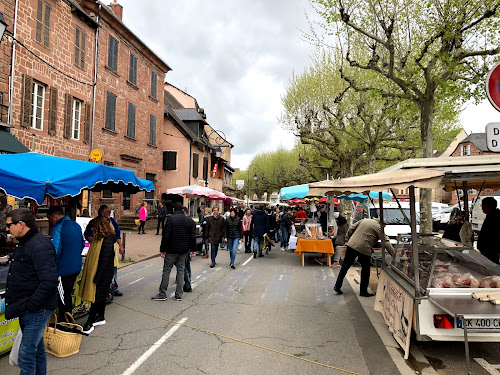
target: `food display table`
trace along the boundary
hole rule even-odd
[[[331,267],[331,257],[334,253],[334,248],[331,239],[320,240],[318,239],[305,239],[299,237],[297,241],[297,247],[295,251],[296,255],[302,257],[302,265],[304,268],[304,253],[308,252],[313,253],[322,253],[326,254],[327,262],[329,267]]]

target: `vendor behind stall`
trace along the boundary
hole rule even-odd
[[[497,201],[492,197],[485,197],[482,201],[482,209],[486,216],[480,231],[477,244],[477,247],[481,254],[495,263],[499,265],[500,241],[500,211],[497,207]]]

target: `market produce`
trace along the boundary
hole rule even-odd
[[[455,285],[450,274],[444,273],[440,273],[436,275],[435,275],[432,280],[431,287],[438,288],[451,288],[455,287]]]
[[[479,282],[471,273],[467,272],[468,273],[459,274],[461,273],[456,273],[452,274],[452,279],[456,287],[461,288],[478,288],[480,284]]]
[[[500,288],[500,276],[488,276],[481,280],[480,285],[481,288]]]

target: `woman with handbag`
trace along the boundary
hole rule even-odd
[[[143,202],[138,214],[139,215],[140,225],[138,230],[138,234],[141,234],[141,228],[142,230],[142,234],[146,234],[144,230],[144,227],[147,220],[148,215],[147,206],[147,202]]]
[[[88,334],[94,330],[94,326],[106,324],[104,315],[105,311],[106,301],[108,297],[109,287],[113,278],[115,252],[114,245],[116,241],[114,227],[110,222],[100,215],[89,223],[92,227],[94,234],[86,239],[91,243],[85,262],[80,283],[79,294],[82,300],[92,302],[87,321],[83,327],[83,332]]]

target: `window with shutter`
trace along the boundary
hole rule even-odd
[[[105,122],[105,128],[109,130],[115,131],[115,127],[116,107],[116,95],[111,92],[107,91],[106,107]]]
[[[177,151],[164,151],[163,154],[163,170],[176,170],[177,156]]]
[[[132,84],[137,85],[137,62],[138,60],[136,56],[132,53],[130,53],[129,72],[129,80]]]
[[[154,183],[155,181],[156,174],[150,173],[146,173],[146,180],[151,181]],[[145,194],[145,199],[154,199],[154,191],[146,191]]]
[[[205,180],[205,182],[208,178],[208,157],[205,156],[203,159],[203,180]]]
[[[150,135],[149,144],[155,146],[156,146],[156,117],[152,115],[150,115]]]
[[[87,144],[89,144],[91,140],[91,105],[87,103],[85,103],[84,126],[84,131],[83,142]]]
[[[58,92],[57,88],[53,87],[50,88],[49,109],[49,115],[48,134],[52,135],[56,135],[57,115]]]
[[[40,43],[49,48],[50,28],[50,24],[51,8],[46,2],[42,0],[38,0],[37,7],[37,13],[35,21],[36,21],[35,36],[35,40]]]
[[[193,153],[193,158],[192,173],[192,177],[197,178],[199,174],[199,154],[197,153]]]
[[[108,56],[108,68],[113,71],[117,72],[118,50],[118,44],[119,44],[118,40],[111,35],[109,35]]]
[[[82,103],[78,100],[74,99],[72,101],[72,109],[71,130],[71,138],[77,140],[81,139],[80,138],[81,108]]]
[[[127,136],[131,138],[135,138],[135,123],[136,111],[136,107],[133,103],[128,103],[127,126]]]
[[[151,97],[154,97],[152,98],[157,99],[157,76],[156,72],[152,71],[151,72]]]
[[[77,27],[75,29],[75,59],[74,63],[81,68],[84,69],[85,65],[85,40],[86,34],[82,30]]]
[[[64,124],[63,137],[68,139],[71,138],[71,132],[73,113],[73,97],[69,94],[65,94],[65,107]]]
[[[30,119],[31,127],[41,131],[43,127],[44,106],[45,100],[45,86],[37,82],[33,81],[32,86],[31,115]]]

